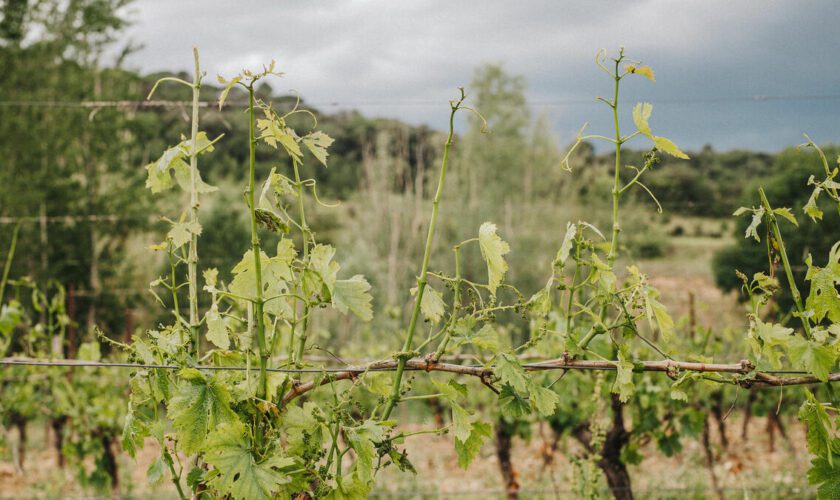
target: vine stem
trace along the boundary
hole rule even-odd
[[[248,198],[251,232],[251,243],[254,260],[255,279],[256,283],[254,306],[254,312],[256,319],[256,334],[259,352],[259,380],[257,390],[257,397],[264,399],[267,393],[267,365],[269,354],[266,347],[262,273],[261,262],[261,245],[257,229],[255,198],[255,151],[256,147],[255,128],[255,98],[253,82],[247,87],[249,99],[248,107],[249,115],[249,171]]]
[[[460,253],[461,246],[465,243],[462,243],[453,247],[455,264],[455,279],[453,283],[454,289],[454,293],[452,310],[450,322],[446,327],[446,333],[438,348],[433,356],[434,360],[439,360],[446,350],[451,337],[450,331],[457,317],[461,304],[461,280]]]
[[[623,58],[623,52],[619,56],[615,61],[614,86],[614,95],[612,103],[610,105],[613,111],[614,126],[615,132],[615,148],[614,184],[612,192],[612,200],[613,204],[612,211],[612,237],[608,259],[611,269],[616,259],[618,239],[620,231],[619,214],[619,204],[621,195],[620,184],[620,169],[622,140],[619,127],[618,108],[619,85],[621,78],[619,74],[619,67],[620,63]]]
[[[784,268],[790,290],[801,322],[803,326],[806,337],[810,339],[812,336],[809,322],[805,315],[805,310],[802,301],[801,295],[795,282],[792,270],[776,217],[763,189],[760,186],[759,191],[762,205],[765,210],[768,224],[773,232],[775,238],[778,243],[779,254]]]
[[[0,304],[2,304],[4,299],[5,289],[7,284],[11,266],[16,250],[18,235],[21,225],[19,222],[14,228],[10,245],[5,262],[2,277],[0,281]]]
[[[173,483],[176,489],[181,500],[187,500],[188,497],[184,494],[184,492],[180,483],[180,475],[176,473],[171,455],[167,449],[164,452],[166,458],[165,459],[166,462],[170,471],[172,483]]]
[[[438,185],[434,199],[424,252],[420,275],[417,280],[417,291],[415,302],[402,352],[404,354],[410,351],[420,312],[424,292],[427,282],[428,266],[430,259],[440,201],[441,201],[450,150],[454,135],[454,117],[465,97],[463,87],[459,99],[450,103],[451,109],[449,120],[449,130],[447,140],[445,144]],[[390,396],[383,413],[382,420],[388,419],[394,407],[399,400],[402,378],[405,368],[407,359],[403,356],[399,360]]]
[[[622,77],[619,73],[620,64],[624,57],[622,48],[615,60],[615,69],[612,75],[614,80],[614,93],[612,102],[602,98],[601,100],[608,104],[612,110],[614,123],[615,139],[614,185],[611,193],[612,197],[612,235],[609,252],[607,258],[610,269],[613,269],[617,256],[620,227],[620,200],[622,192],[620,182],[621,148],[624,141],[621,136],[618,113],[618,102],[620,83]],[[578,344],[578,348],[585,349],[595,336],[603,332],[597,328],[592,328]],[[600,315],[602,319],[606,313],[605,305],[601,310]]]
[[[580,265],[580,242],[575,240],[575,269],[573,275],[571,287],[569,289],[569,294],[566,307],[566,335],[570,334],[572,326],[572,307],[574,303],[574,298],[578,284]]]
[[[191,152],[190,157],[190,220],[191,224],[197,224],[198,220],[199,201],[197,189],[197,167],[198,146],[197,142],[199,121],[199,101],[202,76],[200,70],[198,49],[193,47],[194,61],[194,79],[192,85]],[[192,231],[190,241],[188,258],[189,308],[189,318],[191,337],[196,358],[200,355],[200,349],[197,288],[198,236]]]
[[[298,196],[300,220],[300,225],[303,242],[303,259],[306,260],[309,254],[308,227],[306,222],[304,202],[303,201],[303,185],[301,181],[298,162],[293,160],[294,171],[298,192]],[[296,355],[291,361],[298,367],[299,361],[303,358],[307,337],[309,313],[309,304],[304,301],[303,320],[299,337],[299,342]],[[293,343],[294,339],[294,329],[291,329],[292,337],[289,342]]]

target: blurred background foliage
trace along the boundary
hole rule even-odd
[[[183,107],[153,108],[79,106],[84,101],[141,101],[160,74],[141,75],[121,67],[125,55],[138,48],[119,43],[126,0],[26,1],[5,1],[0,26],[0,94],[4,103],[0,108],[0,218],[0,240],[7,241],[16,222],[23,226],[14,273],[33,276],[43,283],[56,278],[75,295],[75,322],[92,326],[94,321],[112,335],[122,335],[127,327],[154,322],[145,288],[163,266],[145,248],[160,238],[159,214],[172,215],[180,200],[154,201],[143,187],[144,167],[162,149],[178,141],[188,119]],[[442,208],[456,214],[441,231],[440,242],[465,240],[486,220],[495,221],[512,247],[510,281],[524,290],[536,290],[568,221],[586,219],[604,228],[610,217],[603,193],[609,190],[611,153],[585,145],[576,151],[571,174],[558,167],[565,145],[555,136],[544,115],[532,115],[526,99],[527,81],[496,64],[477,66],[467,92],[487,123],[473,115],[456,141],[452,187]],[[356,112],[316,113],[325,131],[335,138],[328,169],[310,171],[324,200],[341,201],[341,209],[315,213],[322,238],[342,243],[344,263],[372,278],[383,325],[396,328],[408,305],[405,292],[412,280],[425,222],[423,210],[443,139],[439,131],[394,120],[368,118]],[[643,191],[635,192],[624,228],[628,250],[635,258],[654,259],[673,255],[678,238],[704,237],[725,240],[742,231],[746,221],[726,222],[737,205],[754,203],[755,183],[772,178],[766,190],[781,205],[803,205],[801,184],[818,167],[813,155],[789,149],[778,154],[744,151],[718,152],[707,146],[686,161],[665,157],[648,178],[648,186],[661,203],[663,215]],[[234,105],[221,112],[209,105],[202,114],[202,127],[211,136],[227,134],[202,167],[209,182],[225,187],[222,195],[206,197],[200,265],[219,268],[224,280],[246,246],[245,208],[236,194],[245,183],[246,122]],[[725,290],[738,288],[732,267],[751,273],[763,268],[762,245],[740,239],[715,258],[715,282]],[[800,231],[791,243],[792,255],[825,252],[832,235],[815,230]],[[281,108],[294,106],[295,97],[274,94],[269,84],[261,86],[260,95]],[[179,87],[162,87],[155,98],[180,102],[186,98]],[[276,166],[270,150],[258,155],[258,177]],[[201,93],[210,103],[219,95],[209,76]],[[627,165],[642,165],[644,150],[625,152]],[[139,311],[127,326],[125,310]],[[466,277],[482,271],[467,266]]]

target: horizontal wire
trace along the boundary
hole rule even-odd
[[[192,105],[192,101],[174,100],[101,100],[79,101],[29,100],[1,100],[0,107],[68,108],[96,109],[113,108],[130,110],[186,107]],[[813,101],[840,100],[840,94],[773,95],[757,95],[684,98],[661,98],[649,100],[650,102],[662,104],[706,104],[740,102],[750,102]],[[410,107],[439,106],[445,104],[445,101],[431,100],[372,100],[368,101],[318,101],[306,102],[306,105],[328,107],[357,106],[381,106]],[[530,106],[564,106],[597,103],[595,98],[571,98],[569,99],[536,99],[525,102]],[[203,108],[216,107],[219,101],[199,101],[198,106]],[[228,109],[247,105],[247,103],[232,102],[228,101]],[[620,102],[631,103],[636,101],[628,100],[620,100]]]

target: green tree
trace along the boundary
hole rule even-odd
[[[825,229],[840,227],[840,218],[833,203],[825,197],[818,203],[824,213],[822,223],[814,224],[801,210],[811,196],[807,187],[809,176],[821,174],[822,168],[818,154],[811,150],[800,150],[790,147],[777,156],[772,167],[772,175],[761,182],[769,199],[773,200],[774,206],[791,208],[799,223],[799,228],[795,229],[783,222],[781,227],[786,248],[794,267],[793,271],[798,288],[806,290],[804,260],[808,254],[814,254],[815,264],[824,265],[823,260],[837,239],[837,232]],[[741,217],[736,221],[735,230],[737,239],[735,244],[718,252],[712,261],[716,284],[723,290],[738,290],[744,282],[736,276],[734,269],[750,276],[757,272],[771,273],[779,273],[779,263],[769,262],[767,227],[763,223],[758,229],[762,241],[743,237],[750,222],[749,218]],[[754,181],[748,184],[741,197],[741,206],[756,206],[760,204],[757,191],[758,183]],[[779,298],[783,310],[788,310],[794,304],[786,287],[782,287]],[[833,147],[824,150],[829,158],[836,157],[840,149]]]

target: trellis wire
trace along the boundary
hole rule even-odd
[[[756,379],[750,380],[732,381],[746,385],[773,386],[814,384],[823,382],[812,376],[777,378],[775,374],[792,374],[807,375],[804,371],[783,370],[775,371],[756,371],[751,363],[746,360],[729,364],[701,363],[665,360],[663,361],[640,361],[635,363],[634,371],[649,372],[661,372],[672,374],[682,370],[706,373],[726,373],[743,375],[754,374]],[[0,360],[2,366],[86,367],[93,368],[118,368],[175,370],[187,368],[212,371],[248,371],[249,367],[239,366],[227,366],[151,364],[120,362],[104,362],[84,360],[63,360],[27,358],[5,358]],[[396,370],[397,360],[382,360],[362,366],[303,368],[268,368],[266,371],[280,373],[327,373],[344,375],[336,379],[353,378],[361,374],[372,372],[388,372]],[[443,371],[471,375],[484,378],[492,374],[492,366],[473,364],[454,364],[437,362],[424,358],[411,358],[406,366],[407,371]],[[524,369],[530,371],[567,370],[582,370],[613,371],[617,369],[612,361],[561,359],[530,363],[521,363]],[[840,372],[829,374],[827,382],[840,382]],[[303,393],[313,388],[309,386]]]

